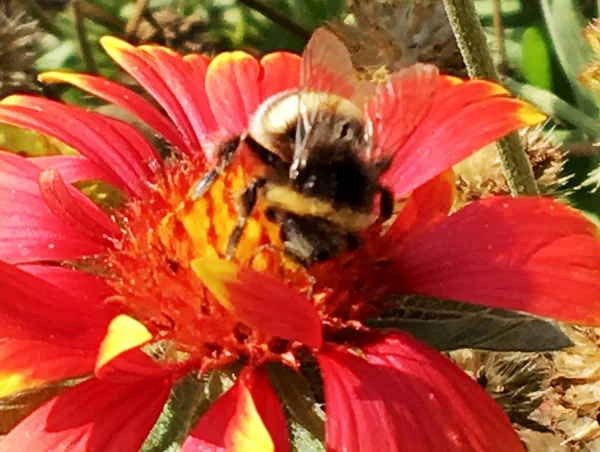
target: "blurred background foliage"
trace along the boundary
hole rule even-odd
[[[356,58],[358,68],[368,72],[382,65],[392,71],[416,61],[432,61],[447,72],[463,75],[464,71],[449,28],[445,22],[441,0],[61,0],[0,0],[5,26],[0,27],[0,95],[22,91],[39,93],[92,107],[100,104],[76,91],[57,86],[44,87],[36,81],[37,72],[50,69],[60,69],[91,72],[130,83],[98,46],[98,37],[110,33],[136,43],[154,42],[167,45],[183,52],[197,51],[212,54],[223,50],[243,49],[257,55],[279,48],[299,52],[313,29],[327,22],[346,42]],[[587,212],[597,223],[600,216],[600,152],[596,145],[600,138],[598,94],[589,88],[600,84],[594,67],[581,75],[586,67],[600,59],[583,36],[585,27],[600,14],[599,0],[474,0],[504,83],[511,91],[537,105],[552,118],[545,129],[566,159],[560,177],[561,182],[553,192]],[[19,151],[19,137],[15,138],[10,129],[1,129],[0,144]]]

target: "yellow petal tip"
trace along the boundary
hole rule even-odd
[[[191,263],[191,267],[194,272],[202,282],[217,299],[227,310],[231,311],[233,307],[227,287],[227,282],[235,281],[239,271],[238,266],[232,262],[224,259],[206,258],[196,258]]]
[[[96,370],[100,369],[113,359],[125,352],[132,349],[143,345],[150,341],[153,337],[144,325],[131,317],[124,315],[119,315],[112,320],[102,344],[96,362]]]
[[[45,83],[56,83],[67,82],[77,76],[77,74],[73,72],[63,71],[48,71],[40,73],[37,77],[38,81]]]
[[[16,372],[0,373],[0,399],[8,397],[26,391],[38,388],[48,384],[48,381],[31,378],[24,373],[20,373]]]
[[[529,126],[541,123],[547,119],[547,115],[542,112],[532,105],[525,102],[522,107],[518,110],[517,114],[518,116],[524,124]]]

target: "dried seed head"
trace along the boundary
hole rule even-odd
[[[466,75],[464,64],[442,4],[442,0],[350,0],[348,20],[330,25],[350,49],[355,66],[362,72],[370,73],[383,65],[387,70],[394,71],[418,62],[430,62],[441,68],[442,72],[458,75]]]
[[[459,350],[450,354],[459,366],[477,380],[505,411],[513,423],[528,429],[544,432],[546,428],[531,418],[532,413],[540,406],[542,392],[546,387],[553,368],[551,353],[494,352],[472,350]]]
[[[134,33],[139,43],[156,43],[166,45],[182,53],[199,52],[214,53],[225,49],[225,39],[218,33],[219,25],[224,21],[219,15],[218,10],[210,13],[198,9],[194,14],[183,17],[175,10],[167,8],[154,12],[150,12],[143,17]]]
[[[568,349],[555,353],[554,362],[555,369],[544,384],[547,388],[543,393],[541,405],[532,416],[538,423],[547,427],[554,435],[560,439],[566,450],[596,450],[597,441],[600,436],[600,426],[597,421],[600,410],[600,329],[596,328],[571,327],[565,326],[564,330],[575,345]]]
[[[580,74],[579,78],[581,82],[589,88],[597,92],[600,92],[600,19],[597,19],[589,24],[584,31],[584,36],[593,52],[593,56],[589,64]]]
[[[31,20],[21,11],[14,7],[0,8],[0,98],[15,92],[42,92],[36,80],[36,71],[34,65],[38,52],[38,47],[43,34],[36,22]]]
[[[502,169],[500,158],[494,145],[489,145],[458,164],[454,168],[456,174],[458,191],[457,208],[477,199],[499,194],[508,194],[510,191]],[[528,155],[541,193],[548,195],[556,192],[564,182],[559,175],[564,165],[563,153],[552,136],[544,131],[541,125],[519,131],[522,144]]]

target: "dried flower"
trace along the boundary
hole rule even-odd
[[[34,66],[40,42],[43,35],[36,22],[28,18],[22,10],[14,7],[4,9],[0,7],[0,96],[5,96],[12,93],[21,92],[39,93],[41,89],[36,80],[37,73]]]
[[[419,62],[428,62],[437,65],[443,72],[462,76],[467,75],[464,64],[441,0],[354,0],[349,3],[349,11],[353,19],[351,23],[334,22],[332,26],[349,48],[355,65],[362,72],[369,74],[383,66],[392,72]]]

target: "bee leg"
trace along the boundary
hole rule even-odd
[[[383,187],[378,187],[381,195],[380,202],[380,219],[385,220],[389,219],[392,215],[394,210],[395,200],[393,195],[391,191]]]
[[[262,178],[254,178],[244,191],[241,196],[240,210],[235,228],[231,234],[228,243],[226,254],[227,259],[231,259],[235,253],[236,248],[242,235],[249,217],[251,215],[256,203],[258,195],[258,191],[266,185],[266,179]]]
[[[220,158],[216,167],[205,174],[194,186],[191,197],[193,201],[202,197],[210,188],[219,176],[226,168],[233,158],[241,143],[245,138],[241,136],[237,136],[225,142],[220,146],[219,153]]]

